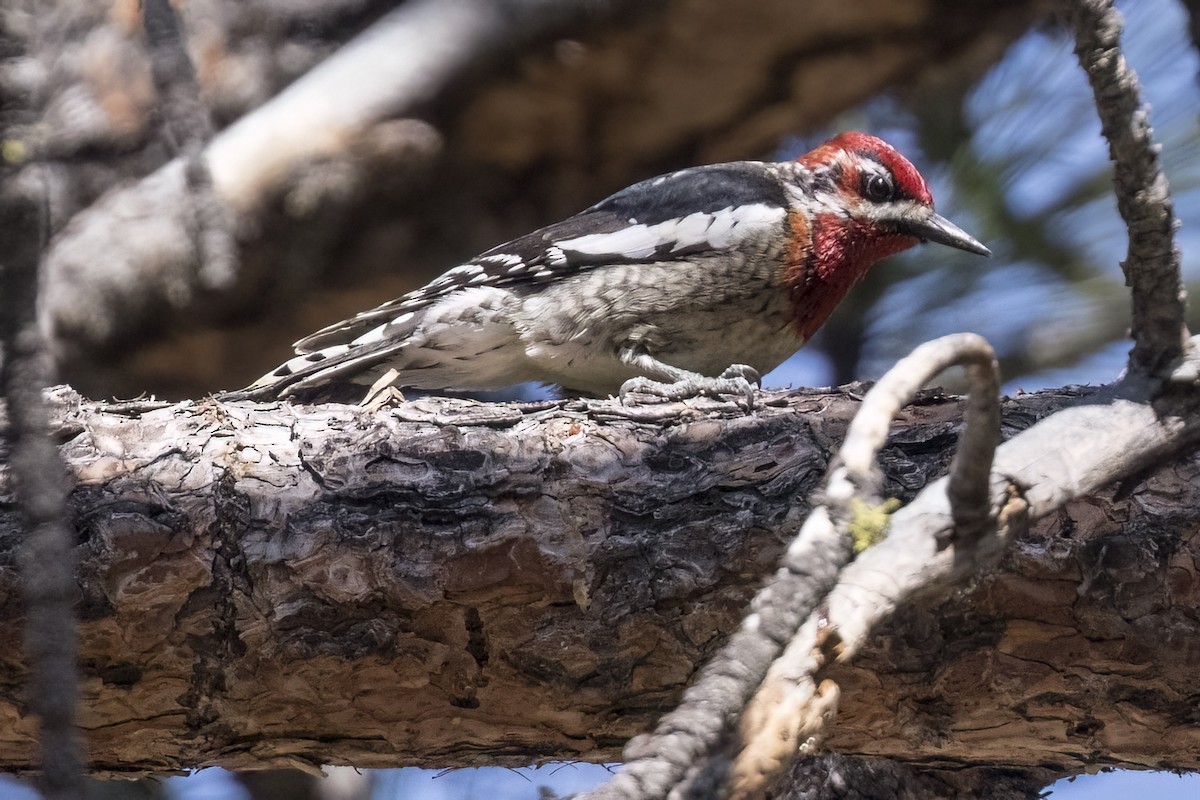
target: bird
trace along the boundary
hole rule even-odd
[[[638,182],[570,217],[487,250],[412,292],[309,335],[294,344],[296,355],[229,399],[313,398],[329,387],[385,384],[421,390],[492,391],[528,381],[558,386],[564,394],[588,397],[647,395],[669,400],[699,396],[743,395],[750,398],[761,377],[792,355],[814,335],[846,293],[878,260],[927,241],[988,257],[989,249],[935,211],[928,184],[913,164],[892,146],[872,135],[849,130],[790,161],[740,161],[691,167]]]

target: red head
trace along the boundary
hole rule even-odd
[[[877,137],[854,131],[849,131],[838,135],[806,154],[796,159],[798,163],[814,170],[824,165],[840,162],[848,168],[843,176],[844,188],[851,192],[860,192],[862,188],[857,181],[863,176],[861,170],[862,160],[881,166],[892,178],[896,192],[918,202],[932,207],[933,201],[925,180],[911,163],[893,147]]]
[[[906,158],[881,139],[858,132],[844,132],[796,159],[795,194],[789,216],[796,246],[789,255],[785,278],[791,293],[797,333],[805,339],[812,335],[852,285],[878,260],[924,241],[932,241],[980,254],[989,255],[988,249],[934,211],[932,197],[924,178]]]

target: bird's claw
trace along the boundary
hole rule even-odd
[[[756,390],[760,379],[758,372],[748,365],[735,364],[726,369],[716,378],[697,376],[669,383],[656,381],[643,377],[635,377],[624,382],[618,391],[621,403],[630,404],[632,394],[654,397],[663,402],[676,401],[701,396],[717,398],[724,396],[739,396],[745,398],[747,410],[753,410]]]
[[[746,364],[732,364],[721,373],[718,379],[732,379],[741,378],[761,389],[761,376],[758,370]]]

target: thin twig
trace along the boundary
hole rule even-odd
[[[1167,181],[1158,164],[1159,146],[1154,143],[1145,107],[1140,98],[1136,73],[1128,66],[1120,50],[1121,18],[1110,0],[1070,0],[1068,7],[1076,38],[1076,54],[1092,86],[1104,136],[1108,139],[1110,156],[1114,164],[1117,206],[1129,232],[1128,254],[1122,266],[1132,293],[1132,335],[1135,343],[1130,355],[1129,369],[1147,375],[1157,375],[1180,358],[1187,334],[1184,321],[1186,293],[1180,275],[1180,257],[1173,238],[1177,224]]]
[[[0,199],[0,226],[11,234],[5,243],[0,288],[0,331],[6,356],[0,374],[10,422],[11,466],[28,530],[19,558],[25,607],[25,651],[31,686],[31,707],[40,720],[41,788],[47,800],[83,798],[84,786],[82,748],[74,718],[79,691],[76,667],[77,639],[73,604],[78,593],[74,578],[74,531],[67,521],[68,478],[64,464],[49,437],[48,415],[42,391],[47,384],[48,364],[35,319],[39,262],[45,225],[41,184],[30,169],[9,183]]]
[[[841,504],[839,534],[845,539],[852,515],[851,501],[876,505],[875,489],[882,481],[876,458],[885,443],[892,420],[926,383],[951,366],[966,366],[969,389],[959,446],[947,484],[956,532],[956,549],[970,549],[990,525],[990,476],[992,461],[999,438],[999,375],[994,353],[983,337],[973,334],[953,334],[924,344],[893,366],[864,397],[862,406],[852,422],[829,478],[828,500]],[[803,743],[813,748],[834,717],[839,689],[832,683],[821,684],[818,675],[835,650],[836,632],[820,612],[812,615],[775,663],[744,712],[741,728],[744,745],[733,766],[728,796],[742,800],[760,797],[781,774]]]
[[[724,648],[702,669],[695,684],[686,691],[680,705],[661,719],[653,734],[631,741],[625,751],[627,765],[615,777],[583,797],[592,800],[619,798],[658,799],[672,791],[686,797],[707,797],[724,783],[728,760],[717,753],[729,744],[733,726],[753,693],[757,690],[771,664],[795,634],[801,621],[811,614],[853,556],[852,538],[846,533],[856,513],[854,504],[865,496],[867,505],[877,505],[875,494],[881,482],[874,460],[896,412],[927,380],[953,362],[994,363],[990,348],[977,336],[962,333],[924,346],[892,370],[868,395],[830,472],[825,493],[827,505],[814,508],[785,554],[777,573],[755,597],[749,614]],[[993,398],[990,413],[978,414],[979,403],[967,422],[973,427],[963,436],[994,447],[998,436],[998,406]],[[995,376],[975,388],[997,391]],[[980,435],[972,429],[980,423],[991,430]],[[976,470],[964,470],[968,481],[975,479]],[[983,452],[986,448],[976,443],[971,452]],[[974,489],[963,494],[973,498]]]

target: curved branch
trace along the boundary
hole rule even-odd
[[[660,798],[672,791],[695,797],[707,796],[724,783],[729,760],[719,751],[752,696],[774,698],[777,688],[774,684],[758,689],[771,664],[795,634],[801,620],[811,614],[853,555],[854,540],[847,533],[858,513],[854,501],[875,505],[882,474],[874,463],[895,413],[931,378],[953,363],[968,363],[980,385],[971,388],[992,393],[992,400],[974,400],[964,436],[972,441],[971,450],[987,456],[982,467],[958,467],[956,481],[969,484],[961,493],[967,503],[980,491],[969,486],[981,473],[986,478],[998,433],[997,381],[992,350],[979,336],[958,333],[924,345],[890,371],[867,395],[827,478],[824,505],[814,508],[785,554],[775,575],[754,598],[749,615],[724,648],[703,668],[677,708],[660,719],[653,734],[629,742],[624,769],[604,785],[584,796],[590,800],[617,798]],[[780,755],[780,748],[794,752],[794,739],[779,734],[795,717],[783,724],[773,721],[751,726],[771,741],[755,737],[747,746],[760,786],[774,778],[790,759]],[[761,764],[762,749],[769,749],[770,768]],[[963,515],[971,520],[978,512],[970,508]]]
[[[1062,509],[1067,502],[1089,494],[1170,455],[1195,446],[1200,437],[1200,426],[1185,417],[1191,412],[1152,406],[1144,382],[1133,381],[1106,390],[1082,403],[1039,422],[1000,447],[996,454],[991,499],[998,535],[981,539],[976,547],[945,549],[944,543],[953,530],[946,478],[934,483],[892,517],[888,538],[848,565],[818,611],[805,621],[782,662],[804,663],[806,668],[779,677],[792,682],[788,699],[796,719],[807,726],[796,736],[801,754],[814,751],[826,733],[831,701],[839,690],[827,676],[833,667],[849,661],[862,649],[877,626],[892,618],[904,603],[942,593],[999,562],[1008,545],[1023,535],[1032,522]]]
[[[999,440],[999,372],[994,352],[985,340],[976,334],[962,333],[949,335],[921,345],[890,369],[865,396],[862,409],[852,422],[831,474],[827,498],[841,498],[846,492],[834,488],[842,479],[837,466],[843,466],[851,484],[851,493],[861,498],[863,489],[870,486],[873,494],[881,477],[875,458],[886,441],[891,423],[922,387],[947,368],[960,365],[965,368],[969,388],[962,438],[950,471],[949,489],[956,530],[960,536],[976,536],[986,526],[989,508],[988,483],[993,453]]]
[[[845,482],[864,486],[866,478],[877,484],[881,474],[876,458],[886,441],[892,420],[926,383],[951,366],[965,366],[970,390],[964,411],[963,429],[946,488],[956,535],[956,548],[971,547],[990,525],[990,475],[993,456],[999,440],[999,376],[994,351],[983,338],[973,333],[948,335],[922,345],[890,369],[864,398],[862,407],[853,420],[830,475],[827,497],[833,495],[835,483],[844,481],[843,472],[859,477]],[[745,711],[741,725],[743,747],[732,768],[730,798],[759,798],[787,767],[803,741],[811,749],[821,738],[835,716],[839,688],[831,682],[820,683],[817,677],[836,641],[836,633],[820,613],[813,615],[772,666]],[[850,517],[849,502],[860,493],[837,501],[847,506],[839,516]],[[848,522],[840,525],[840,535],[846,537]],[[877,503],[873,490],[867,503]]]
[[[1132,333],[1135,345],[1130,355],[1130,369],[1146,375],[1158,375],[1180,358],[1187,334],[1184,321],[1186,295],[1180,273],[1180,255],[1174,243],[1175,219],[1168,183],[1158,164],[1159,147],[1154,142],[1145,107],[1140,98],[1136,73],[1127,64],[1119,46],[1122,21],[1111,0],[1073,0],[1068,4],[1076,38],[1076,54],[1090,81],[1115,172],[1117,206],[1129,232],[1128,254],[1122,266],[1132,293]]]

